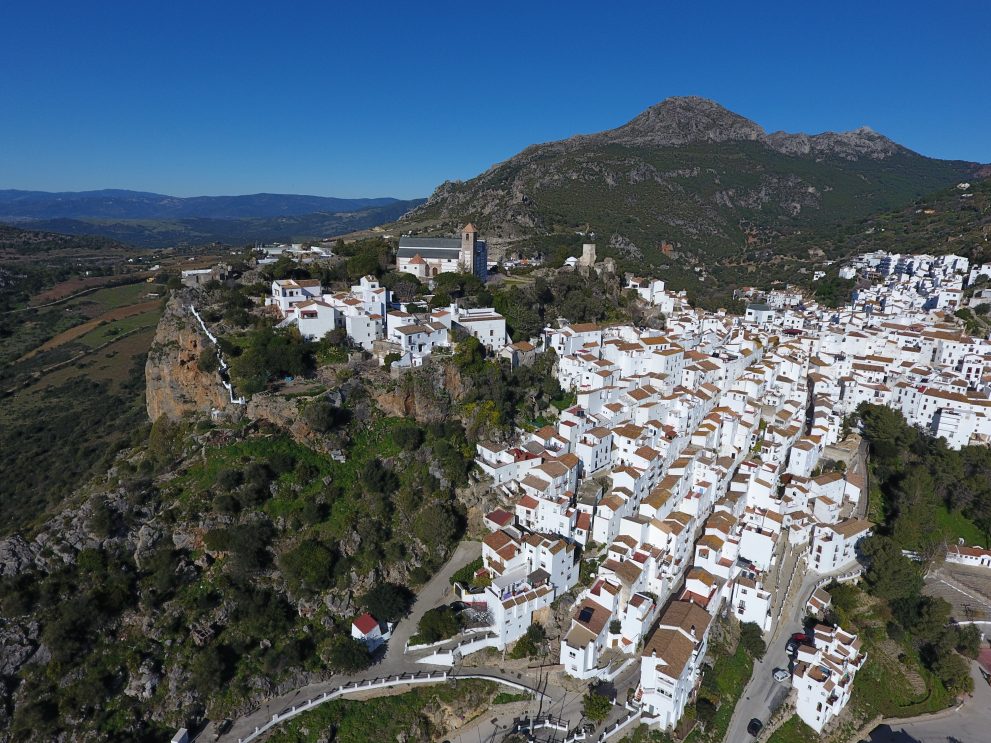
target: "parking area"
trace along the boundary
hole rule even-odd
[[[959,621],[991,621],[991,570],[948,564],[944,564],[927,575],[923,592],[927,595],[941,597],[953,606],[953,617]]]

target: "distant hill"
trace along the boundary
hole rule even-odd
[[[352,209],[348,211],[324,212],[236,218],[202,217],[160,219],[60,218],[25,220],[16,223],[20,227],[77,235],[102,236],[134,247],[153,248],[187,245],[198,245],[216,242],[238,245],[257,242],[315,239],[362,230],[397,219],[410,209],[420,204],[423,200],[391,200],[389,204]]]
[[[778,242],[801,231],[806,244],[820,232],[855,222],[882,211],[900,207],[925,194],[972,178],[980,167],[976,163],[929,159],[865,127],[850,132],[813,134],[766,133],[759,125],[701,97],[668,98],[617,129],[532,146],[467,182],[444,182],[425,203],[402,217],[402,228],[425,232],[451,232],[471,220],[494,243],[529,246],[536,250],[562,244],[552,236],[574,236],[588,224],[602,255],[610,255],[631,268],[644,265],[667,265],[686,280],[717,263],[740,266],[757,247],[774,251]]]
[[[333,213],[352,212],[395,204],[400,200],[393,198],[366,198],[356,199],[268,193],[234,196],[177,197],[153,193],[124,190],[104,190],[77,192],[54,192],[11,190],[0,190],[0,221],[48,220],[64,218],[87,220],[152,220],[198,218],[215,219],[234,219],[301,215],[322,212]]]

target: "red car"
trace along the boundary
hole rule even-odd
[[[794,633],[790,638],[797,643],[812,644],[812,640],[807,634],[801,633]]]

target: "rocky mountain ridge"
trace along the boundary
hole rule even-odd
[[[559,146],[564,151],[585,147],[618,144],[633,146],[679,147],[693,144],[744,141],[759,142],[778,152],[791,155],[833,155],[851,160],[863,157],[882,159],[906,149],[866,126],[848,132],[825,132],[813,135],[780,131],[768,133],[758,124],[725,108],[716,102],[702,97],[688,96],[669,98],[649,108],[627,123],[614,129],[592,134],[582,134],[548,145],[536,145],[535,148]]]
[[[812,247],[821,230],[851,223],[975,176],[981,168],[975,163],[937,160],[919,155],[865,126],[851,131],[814,134],[767,133],[761,126],[705,98],[668,98],[616,129],[531,146],[468,181],[442,183],[425,203],[402,215],[400,229],[426,234],[452,232],[471,220],[494,246],[545,252],[555,245],[579,245],[586,227],[596,235],[600,257],[613,256],[625,270],[642,271],[645,264],[662,267],[675,288],[694,288],[721,262],[739,266],[753,259],[745,254],[756,245],[772,249],[782,235],[801,233]],[[682,259],[671,262],[672,252]]]

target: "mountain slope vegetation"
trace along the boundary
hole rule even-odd
[[[898,208],[932,191],[967,180],[979,170],[975,163],[927,159],[868,129],[816,135],[767,133],[755,123],[702,98],[672,98],[652,107],[625,125],[613,130],[530,147],[469,181],[443,183],[426,202],[402,217],[403,228],[429,232],[452,231],[471,220],[495,244],[545,251],[557,237],[593,232],[601,256],[611,256],[632,271],[645,264],[669,269],[683,283],[690,283],[719,264],[737,266],[753,263],[758,250],[797,249],[806,260],[818,237],[882,211]],[[785,238],[801,234],[801,241],[785,242]]]

